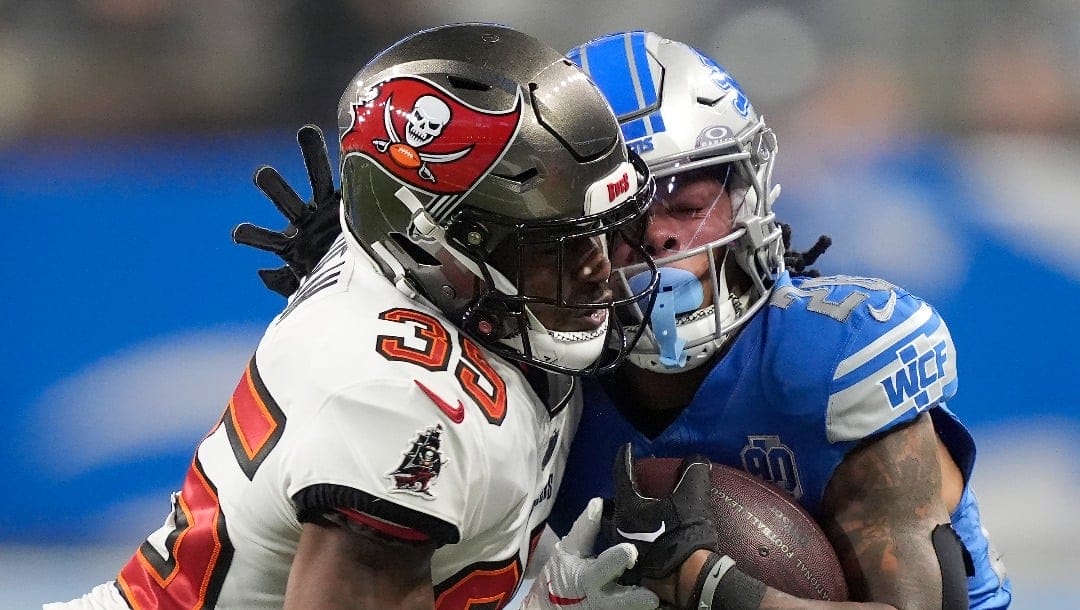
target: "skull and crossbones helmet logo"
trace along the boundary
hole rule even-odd
[[[415,148],[420,148],[428,144],[440,135],[451,119],[451,112],[449,106],[440,99],[432,95],[426,95],[417,99],[411,112],[407,114],[406,143]]]
[[[355,94],[349,94],[349,125],[343,128],[341,143],[343,156],[358,154],[368,157],[384,171],[403,183],[427,193],[458,198],[478,183],[502,156],[516,137],[522,114],[523,98],[519,90],[513,104],[501,110],[492,110],[471,104],[438,84],[417,76],[396,76],[360,87]]]
[[[388,154],[397,165],[407,169],[416,169],[420,177],[432,183],[438,182],[428,165],[430,163],[447,163],[460,159],[469,153],[473,147],[469,146],[453,152],[438,154],[421,152],[423,148],[429,145],[439,137],[450,123],[452,116],[451,108],[446,102],[434,95],[424,95],[416,99],[411,110],[405,114],[404,143],[398,133],[393,121],[393,113],[398,112],[393,105],[393,96],[388,97],[383,108],[383,117],[388,139],[373,139],[372,144],[379,152]]]

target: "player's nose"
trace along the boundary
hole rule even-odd
[[[611,261],[600,248],[596,248],[584,259],[583,263],[579,269],[579,278],[591,282],[603,282],[607,281],[611,273]]]
[[[651,215],[645,231],[645,250],[650,256],[659,257],[681,250],[681,241],[678,235],[677,222],[669,215],[661,211]]]

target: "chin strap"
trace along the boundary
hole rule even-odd
[[[665,367],[673,369],[685,367],[687,356],[684,350],[686,340],[678,336],[676,325],[676,316],[699,309],[704,301],[703,287],[695,275],[685,270],[672,267],[663,267],[658,269],[659,281],[654,305],[650,317],[649,322],[660,350],[659,360]],[[636,294],[645,290],[652,279],[652,272],[644,272],[629,278],[629,285]]]
[[[539,362],[558,366],[567,370],[578,371],[588,370],[602,355],[607,339],[610,319],[605,321],[603,325],[594,331],[551,331],[538,319],[529,307],[525,305],[524,309],[528,326],[524,332],[528,335],[529,348],[526,352],[524,338],[518,333],[499,342],[522,354],[526,354]]]

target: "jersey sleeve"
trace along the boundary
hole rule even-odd
[[[286,459],[287,494],[293,499],[301,522],[333,513],[403,540],[433,540],[440,545],[458,542],[471,512],[484,502],[486,487],[483,448],[471,438],[468,427],[455,425],[441,414],[410,378],[354,386],[331,396],[297,435]]]
[[[921,412],[954,396],[957,386],[956,353],[949,330],[939,314],[923,300],[883,280],[845,276],[798,278],[778,284],[772,296],[774,329],[770,370],[777,393],[777,407],[807,423],[821,422],[823,404],[825,435],[829,444],[862,440],[917,417]]]
[[[942,404],[955,395],[957,387],[956,351],[949,331],[943,319],[930,305],[901,289],[893,287],[888,290],[872,293],[865,306],[854,312],[846,344],[831,374],[826,421],[827,439],[832,442],[859,440],[882,432],[896,425],[912,420],[931,406]]]

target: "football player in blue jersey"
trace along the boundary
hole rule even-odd
[[[783,488],[819,520],[842,560],[853,598],[875,608],[1006,608],[1012,592],[1000,558],[987,539],[970,482],[976,449],[970,433],[946,406],[957,390],[956,352],[946,325],[937,312],[919,298],[885,280],[845,276],[820,277],[807,267],[828,244],[822,240],[803,254],[788,249],[789,235],[771,210],[780,188],[772,180],[778,142],[731,75],[711,58],[688,46],[645,31],[603,36],[568,53],[600,87],[620,119],[626,140],[648,163],[659,184],[646,231],[650,253],[661,268],[661,288],[650,317],[627,322],[648,327],[625,365],[614,374],[586,383],[586,406],[550,523],[562,535],[593,496],[614,497],[639,528],[650,518],[664,519],[668,529],[652,545],[639,539],[638,573],[668,575],[651,583],[666,601],[682,608],[831,608],[838,603],[796,599],[758,582],[706,547],[711,543],[700,527],[673,527],[680,517],[627,491],[628,471],[616,481],[611,466],[616,458],[702,454],[715,462],[738,467]],[[238,240],[279,253],[289,265],[263,277],[269,287],[287,296],[321,253],[310,231],[288,239],[247,232]],[[611,257],[619,279],[634,287],[645,268],[629,250],[614,249]],[[314,226],[314,215],[297,207],[289,217],[297,227]]]
[[[647,248],[661,270],[661,288],[649,319],[634,321],[649,328],[621,370],[586,386],[586,409],[573,446],[552,524],[559,533],[592,496],[619,497],[640,501],[613,481],[609,465],[627,442],[634,456],[678,457],[699,452],[715,462],[737,467],[782,487],[818,519],[841,557],[853,599],[901,608],[1004,608],[1012,597],[1000,558],[987,539],[969,483],[975,455],[973,438],[946,405],[957,389],[956,351],[945,323],[929,304],[885,280],[845,276],[820,277],[804,268],[828,245],[820,241],[804,255],[786,250],[787,238],[772,209],[780,188],[772,180],[778,142],[734,79],[720,64],[691,47],[648,32],[625,32],[598,38],[568,53],[598,84],[619,117],[627,141],[647,161],[658,183],[647,230]],[[708,542],[671,532],[659,538],[682,557],[680,599],[666,599],[687,608],[832,608],[835,602],[800,602],[747,576],[714,553],[693,549]],[[632,286],[646,268],[628,251],[614,250],[616,272]],[[638,569],[649,569],[648,544],[637,542],[643,554]]]

